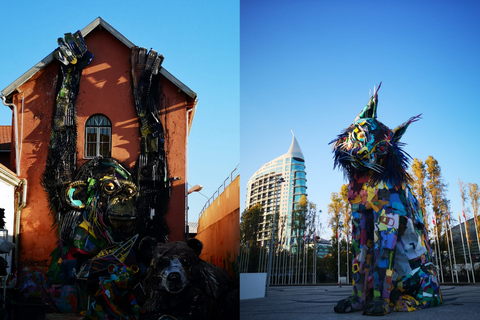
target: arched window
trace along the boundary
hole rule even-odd
[[[96,156],[111,157],[111,123],[109,119],[103,115],[97,114],[90,117],[87,121],[85,127],[85,158],[92,158]]]

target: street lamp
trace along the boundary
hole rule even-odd
[[[286,181],[285,180],[284,178],[277,178],[275,181],[275,186],[274,184],[275,192],[275,198],[273,214],[273,222],[271,226],[270,239],[271,237],[269,248],[269,259],[267,272],[266,285],[265,296],[268,296],[268,292],[269,288],[271,272],[272,261],[273,251],[272,246],[274,238],[274,229],[276,221],[277,201],[277,194],[278,196],[277,186]]]
[[[188,216],[188,195],[194,192],[198,192],[202,190],[204,186],[200,185],[194,185],[194,186],[189,189],[188,189],[186,197],[185,216],[185,240],[188,240],[189,233]]]

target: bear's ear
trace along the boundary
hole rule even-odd
[[[197,239],[193,238],[194,239],[189,239],[187,242],[187,244],[190,248],[194,250],[194,251],[198,256],[201,254],[203,247],[203,243]]]
[[[88,201],[88,184],[82,181],[75,181],[70,183],[66,189],[65,194],[66,201],[72,208],[76,209],[80,209],[84,208]]]

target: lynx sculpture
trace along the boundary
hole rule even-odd
[[[341,313],[362,310],[368,315],[383,315],[393,311],[409,311],[441,304],[442,299],[425,226],[424,215],[417,200],[412,194],[409,187],[410,177],[407,171],[409,157],[402,149],[403,144],[399,141],[409,125],[418,120],[420,116],[414,117],[392,130],[377,120],[378,88],[366,106],[350,126],[333,141],[334,166],[342,169],[349,182],[348,198],[352,208],[353,295],[338,302],[334,311]]]

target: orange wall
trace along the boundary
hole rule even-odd
[[[239,255],[239,240],[240,236],[239,227],[240,212],[239,205],[240,176],[237,176],[224,191],[203,213],[200,218],[196,238],[204,243],[204,247],[200,256],[204,260],[210,262],[229,271],[233,276],[237,276],[237,258]]]
[[[20,129],[19,134],[22,149],[20,163],[21,169],[20,178],[28,179],[27,206],[22,210],[20,235],[20,264],[24,261],[49,262],[49,254],[56,246],[56,237],[52,230],[52,217],[49,213],[47,196],[40,183],[45,166],[50,136],[51,117],[55,99],[55,92],[59,69],[57,61],[53,61],[19,88],[13,97],[13,103],[17,106]],[[84,155],[84,125],[89,116],[98,113],[106,115],[112,121],[112,156],[132,170],[139,153],[139,137],[138,122],[134,107],[130,83],[130,49],[104,30],[96,29],[85,38],[88,48],[94,55],[92,62],[83,72],[77,102],[77,122],[78,126],[77,149],[78,167],[85,162]],[[172,241],[184,239],[185,211],[185,149],[186,127],[186,107],[194,102],[167,79],[161,77],[160,84],[166,97],[164,106],[161,112],[161,120],[166,130],[167,159],[169,167],[169,177],[180,177],[180,180],[173,182],[172,194],[166,218],[171,231],[169,238]],[[22,97],[24,102],[24,109],[22,117]]]

